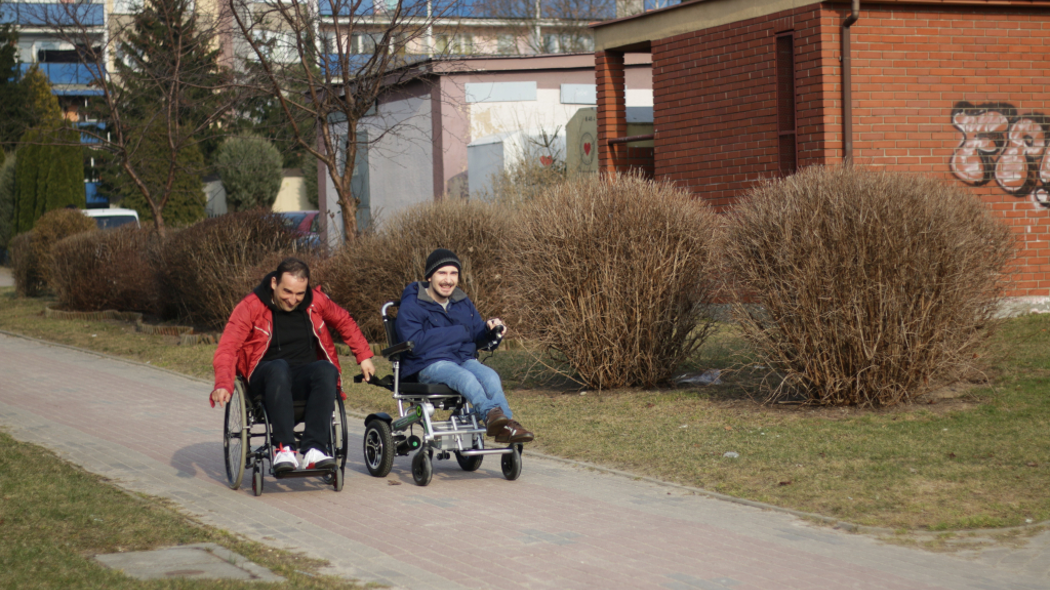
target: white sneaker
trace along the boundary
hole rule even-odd
[[[334,458],[315,448],[311,448],[307,452],[304,457],[303,461],[306,465],[305,469],[325,469],[334,466],[335,462]]]
[[[280,444],[275,453],[273,461],[273,468],[275,473],[291,471],[299,468],[299,463],[296,457],[295,451]]]

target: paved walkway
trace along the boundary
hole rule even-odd
[[[12,269],[8,267],[0,266],[0,287],[13,287],[15,283],[14,282],[14,278],[12,273]]]
[[[398,458],[393,472],[383,480],[368,476],[360,459],[361,422],[351,419],[351,460],[345,489],[339,494],[315,480],[267,480],[264,495],[254,498],[249,490],[230,491],[225,484],[221,438],[223,416],[207,405],[208,384],[139,365],[0,334],[0,427],[19,439],[49,447],[67,459],[133,490],[171,499],[207,523],[265,542],[331,561],[331,572],[408,589],[654,588],[678,590],[823,589],[1050,589],[1050,534],[1043,533],[1025,549],[969,559],[884,545],[873,539],[811,525],[790,516],[689,494],[677,489],[526,456],[521,480],[507,483],[500,474],[498,462],[488,458],[479,473],[463,473],[453,461],[436,462],[433,484],[423,489],[412,484],[408,459]]]

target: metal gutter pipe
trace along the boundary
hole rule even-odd
[[[843,141],[844,163],[852,163],[853,157],[852,112],[852,97],[850,33],[850,28],[859,18],[860,0],[851,0],[851,13],[842,24],[842,53],[841,57],[842,65],[842,89],[843,111]]]

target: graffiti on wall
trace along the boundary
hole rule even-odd
[[[1027,198],[1044,207],[1050,208],[1050,117],[1039,113],[1020,113],[1014,106],[1004,103],[993,103],[976,105],[963,101],[954,106],[951,117],[952,125],[962,133],[962,140],[952,156],[950,164],[953,174],[962,181],[979,187],[994,179],[1003,191],[1020,198]]]

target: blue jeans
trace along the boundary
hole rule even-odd
[[[419,383],[443,384],[463,395],[472,405],[479,418],[484,420],[488,412],[496,407],[500,408],[507,417],[511,418],[512,414],[503,391],[499,375],[492,369],[474,359],[470,359],[460,364],[450,361],[437,361],[421,370],[418,374]]]

